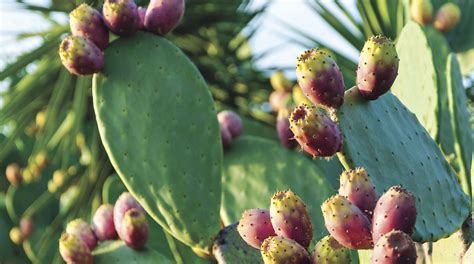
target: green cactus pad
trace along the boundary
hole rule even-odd
[[[214,243],[213,250],[214,257],[217,259],[218,263],[230,263],[263,264],[263,260],[259,250],[252,247],[246,244],[237,231],[237,227],[238,223],[234,223],[226,227],[222,230],[220,232]]]
[[[93,252],[93,260],[95,264],[107,263],[122,264],[149,264],[158,263],[169,264],[174,263],[168,259],[164,256],[156,251],[146,248],[139,251],[134,250],[126,246],[123,241],[107,241],[100,244]]]
[[[366,168],[372,177],[379,194],[393,185],[401,185],[416,195],[417,219],[413,236],[414,240],[419,242],[434,241],[450,235],[459,228],[468,215],[470,208],[470,201],[461,188],[454,173],[436,144],[417,120],[416,116],[412,113],[391,93],[387,93],[375,101],[365,101],[359,95],[355,87],[346,92],[345,103],[338,113],[339,125],[344,135],[344,153],[338,156],[349,167],[359,166]]]
[[[301,153],[286,150],[277,143],[266,139],[248,136],[244,136],[234,141],[230,150],[224,154],[223,192],[221,214],[224,224],[229,224],[239,220],[244,210],[255,208],[269,208],[272,196],[277,191],[290,189],[303,199],[312,218],[314,239],[318,239],[327,234],[320,207],[323,202],[336,191],[325,178],[322,173],[312,161],[303,157]]]
[[[163,228],[185,244],[207,253],[219,228],[219,219],[222,152],[220,133],[213,102],[204,80],[197,69],[181,51],[164,38],[141,32],[130,38],[121,38],[113,42],[105,52],[105,66],[103,72],[94,76],[93,95],[94,108],[101,138],[108,155],[115,169],[126,186],[145,209]]]

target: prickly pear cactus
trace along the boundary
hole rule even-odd
[[[269,208],[271,198],[276,191],[289,189],[298,194],[306,204],[313,223],[313,239],[318,239],[327,234],[319,205],[335,191],[318,168],[311,160],[304,158],[298,153],[284,149],[277,143],[262,138],[243,136],[234,142],[232,148],[225,154],[223,178],[223,190],[221,214],[224,224],[229,224],[239,220],[244,210],[254,208]]]
[[[147,264],[158,263],[169,264],[174,263],[161,254],[156,251],[146,248],[139,251],[134,250],[128,247],[121,241],[107,241],[100,244],[93,252],[93,257],[94,263],[99,264],[103,263],[130,264]]]
[[[237,227],[238,223],[234,223],[226,227],[220,231],[218,236],[214,242],[213,251],[214,256],[219,263],[238,263],[259,264],[263,263],[263,261],[259,250],[252,247],[246,244],[237,231]]]
[[[178,239],[199,251],[208,254],[210,246],[219,229],[219,218],[222,151],[218,124],[213,102],[204,80],[196,68],[182,52],[166,39],[146,33],[137,33],[134,37],[117,39],[105,52],[106,63],[103,72],[94,76],[93,94],[94,108],[101,138],[112,164],[127,188],[135,197],[156,222]]]
[[[434,241],[448,236],[459,228],[468,215],[470,208],[470,202],[468,197],[462,190],[453,171],[437,146],[415,117],[396,97],[389,93],[372,102],[365,101],[359,95],[356,89],[352,88],[345,94],[345,103],[338,113],[339,125],[344,135],[344,151],[339,157],[347,167],[361,166],[367,169],[371,176],[379,193],[393,185],[401,185],[408,190],[414,193],[416,197],[417,216],[413,239],[419,242]]]

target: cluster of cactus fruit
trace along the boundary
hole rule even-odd
[[[96,211],[92,220],[92,225],[87,224],[83,219],[78,218],[68,223],[65,231],[61,236],[59,243],[59,248],[61,256],[66,263],[93,263],[92,250],[97,246],[99,241],[114,240],[118,237],[128,246],[133,249],[138,250],[144,247],[149,235],[149,229],[145,211],[138,202],[134,199],[130,193],[124,192],[119,197],[114,205],[108,204],[101,205]]]
[[[138,31],[143,30],[160,35],[165,35],[176,27],[183,17],[185,6],[185,0],[151,0],[147,8],[138,7],[134,0],[105,0],[103,7],[102,14],[97,10],[84,3],[80,5],[70,13],[70,26],[72,35],[65,38],[61,43],[59,49],[60,58],[64,66],[68,69],[70,73],[77,75],[90,75],[101,71],[104,66],[104,59],[103,50],[106,49],[109,43],[109,31],[118,36],[123,37],[130,37]]]
[[[453,2],[448,2],[442,5],[437,12],[433,20],[433,7],[430,0],[412,0],[410,7],[410,14],[412,19],[416,22],[422,25],[428,24],[432,22],[434,27],[441,32],[448,32],[452,30],[459,22],[461,18],[461,11],[457,4]]]
[[[22,169],[17,163],[11,163],[6,167],[5,176],[9,183],[14,186],[18,186],[24,182],[29,183],[39,179],[41,173],[45,168],[48,161],[47,154],[43,152],[38,152],[32,159],[28,166]]]
[[[311,219],[304,203],[300,197],[291,191],[277,192],[272,197],[269,210],[263,209],[252,209],[244,211],[237,227],[238,232],[243,240],[249,245],[260,250],[263,259],[266,264],[282,264],[286,263],[299,264],[307,263],[318,264],[343,264],[352,262],[349,249],[373,249],[372,263],[394,264],[399,263],[411,264],[416,262],[417,256],[414,242],[411,238],[416,218],[415,197],[408,191],[399,186],[390,187],[382,196],[378,197],[375,187],[366,170],[361,167],[341,173],[339,193],[326,200],[321,206],[325,224],[330,235],[323,238],[316,244],[310,255],[307,250],[311,243],[313,236],[312,224]]]

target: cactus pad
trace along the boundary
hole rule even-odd
[[[238,223],[234,223],[226,227],[220,231],[218,236],[214,242],[213,251],[214,256],[219,263],[238,263],[259,264],[263,263],[263,261],[259,250],[252,247],[246,244],[237,231],[237,227]]]
[[[128,189],[155,220],[168,232],[186,244],[207,253],[219,228],[219,219],[222,152],[217,119],[211,95],[202,76],[197,69],[183,53],[166,39],[146,33],[139,33],[131,38],[121,38],[112,43],[105,52],[106,63],[103,72],[94,76],[93,95],[95,113],[101,138],[108,155],[115,169]]]
[[[99,264],[103,263],[130,264],[147,264],[158,263],[169,264],[174,263],[168,259],[164,256],[156,251],[146,248],[140,251],[136,251],[126,246],[123,241],[107,241],[100,244],[93,252],[93,259],[94,263]]]
[[[349,167],[359,166],[366,168],[370,174],[379,193],[395,185],[401,185],[416,196],[417,217],[413,239],[419,242],[434,241],[448,236],[459,228],[468,215],[470,207],[470,202],[468,198],[463,192],[454,173],[436,144],[417,120],[416,116],[407,109],[396,97],[389,93],[372,102],[367,102],[360,97],[356,89],[352,88],[345,94],[345,103],[338,113],[339,125],[344,135],[344,152],[338,157]]]

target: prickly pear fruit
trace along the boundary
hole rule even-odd
[[[272,74],[270,78],[270,83],[272,87],[275,91],[282,91],[287,92],[291,91],[293,84],[285,75],[283,71],[279,70],[278,70]]]
[[[274,236],[272,237],[268,237],[262,244],[260,248],[261,254],[265,264],[305,264],[309,262],[309,257],[307,251],[299,244],[295,241],[281,236]]]
[[[9,235],[9,236],[11,240],[14,244],[19,245],[23,243],[24,239],[24,237],[19,227],[14,227],[10,230]]]
[[[100,12],[95,9],[84,3],[75,8],[69,15],[71,32],[74,36],[78,36],[83,37],[88,39],[96,45],[99,49],[104,50],[108,46],[109,42],[109,34],[108,29],[105,24]]]
[[[149,229],[147,220],[144,212],[139,209],[133,208],[126,212],[122,221],[122,229],[120,233],[122,234],[121,238],[126,244],[128,246],[134,249],[141,249],[145,244],[148,239],[149,233]]]
[[[232,136],[228,129],[220,125],[221,139],[224,150],[225,150],[229,149],[232,143]]]
[[[379,239],[374,248],[372,258],[372,264],[415,264],[417,259],[416,249],[415,244],[412,240],[410,236],[405,233],[400,231],[395,230],[386,234],[381,238]]]
[[[79,238],[75,235],[66,233],[63,233],[59,241],[59,250],[62,257],[65,262],[69,264],[89,264],[93,263],[92,256],[90,249],[87,247],[86,243]]]
[[[437,12],[433,24],[436,29],[442,32],[447,32],[454,28],[459,22],[461,17],[461,12],[460,8],[456,4],[452,2],[449,2],[442,5]]]
[[[370,228],[370,221],[362,211],[343,196],[341,195],[334,195],[324,202],[321,207],[326,227],[329,232],[339,243],[348,248],[355,249],[370,249],[373,245]]]
[[[66,229],[66,233],[75,235],[83,241],[84,241],[90,250],[92,250],[95,248],[97,244],[97,240],[94,233],[89,225],[83,220],[79,218],[77,218],[68,223]]]
[[[61,42],[59,52],[62,63],[68,70],[71,73],[77,75],[89,75],[101,71],[104,65],[104,59],[102,51],[92,42],[85,38],[76,36],[68,36]]]
[[[270,219],[270,215],[268,210],[260,209],[252,209],[244,211],[236,229],[244,241],[249,245],[255,248],[259,249],[264,240],[269,237],[276,235],[274,230]]]
[[[273,111],[277,112],[281,109],[286,108],[292,98],[290,93],[285,91],[274,91],[270,93],[269,98],[269,103]]]
[[[411,1],[410,10],[411,18],[416,22],[419,24],[424,25],[430,23],[432,19],[433,7],[431,3],[431,0],[413,0]]]
[[[367,172],[364,168],[356,168],[356,169],[343,172],[340,177],[340,183],[339,194],[343,196],[360,209],[371,219],[373,211],[377,202],[378,196],[375,189],[375,186]]]
[[[242,126],[242,121],[238,114],[234,112],[229,110],[225,110],[218,113],[217,117],[220,124],[220,125],[228,130],[233,138],[234,138],[238,137],[241,133],[243,125]]]
[[[145,27],[144,23],[146,11],[147,9],[143,7],[138,7],[139,21],[139,28],[140,30],[145,29]]]
[[[115,34],[121,36],[130,36],[137,32],[139,28],[140,19],[139,17],[138,8],[134,0],[105,0],[103,7],[103,14],[105,22],[108,28]]]
[[[144,24],[148,31],[161,35],[164,35],[171,31],[178,25],[182,18],[184,13],[185,7],[185,0],[151,0],[149,4],[146,12]]]
[[[20,230],[24,238],[25,239],[29,237],[33,231],[34,228],[33,223],[31,218],[27,217],[22,217],[20,220]]]
[[[306,51],[298,57],[296,71],[298,83],[309,100],[315,104],[320,104],[328,107],[337,108],[343,104],[344,96],[344,82],[342,74],[338,66],[331,56],[322,50],[320,49],[312,49]]]
[[[290,117],[290,128],[294,134],[297,141],[304,151],[308,153],[314,157],[318,156],[329,157],[341,150],[343,141],[342,134],[337,124],[333,122],[327,114],[314,106],[310,107],[304,105],[300,105],[294,109]]]
[[[398,74],[399,60],[394,43],[388,38],[381,36],[372,36],[366,42],[360,54],[359,62],[357,72],[357,86],[361,96],[368,100],[374,100],[388,91],[389,91]]]
[[[121,229],[123,219],[126,212],[131,209],[136,209],[144,211],[143,207],[137,202],[129,192],[123,192],[119,197],[116,202],[115,204],[113,213],[114,225],[118,235],[119,235],[120,239],[122,236],[121,232],[122,228]]]
[[[6,169],[5,174],[7,179],[11,185],[16,186],[18,186],[23,180],[21,170],[18,164],[14,163],[10,164],[6,167]]]
[[[399,186],[393,186],[380,197],[374,210],[372,222],[372,233],[374,242],[377,243],[377,240],[385,234],[393,230],[400,230],[412,236],[414,226],[416,221],[416,200],[414,194]]]
[[[270,211],[271,222],[277,235],[294,240],[305,248],[308,247],[312,239],[313,233],[311,219],[304,203],[296,194],[291,191],[282,191],[274,194],[271,200]]]
[[[297,84],[293,86],[292,94],[293,100],[296,105],[306,104],[307,105],[312,105],[312,102],[304,95],[303,91],[299,85]]]
[[[93,230],[97,239],[101,241],[106,240],[112,240],[116,238],[117,234],[116,232],[113,218],[114,206],[110,204],[102,204],[96,211],[93,217],[92,224]]]
[[[286,109],[281,109],[278,113],[276,124],[277,134],[280,142],[284,147],[288,149],[292,149],[296,147],[297,143],[295,139],[294,140],[294,135],[290,128],[289,115],[289,111],[285,108]]]
[[[329,235],[322,238],[316,245],[314,250],[311,255],[311,264],[347,264],[351,263],[351,255],[349,250],[337,242],[338,241]]]

